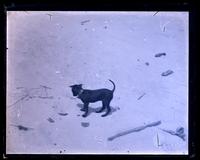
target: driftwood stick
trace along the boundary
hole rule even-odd
[[[137,100],[140,100],[146,93],[144,93],[139,97],[138,98]]]
[[[157,121],[157,122],[150,123],[146,125],[137,127],[123,132],[117,134],[108,138],[108,142],[109,141],[115,140],[114,139],[119,137],[122,136],[129,134],[133,132],[138,132],[147,128],[147,127],[151,127],[156,126],[161,124],[161,121]]]

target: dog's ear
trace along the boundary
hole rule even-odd
[[[74,86],[72,85],[68,87],[72,88]]]
[[[79,85],[82,89],[82,85],[84,84],[79,84]]]

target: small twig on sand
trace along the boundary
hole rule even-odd
[[[154,16],[160,11],[157,11],[157,12],[152,15]]]
[[[119,133],[113,136],[108,138],[108,142],[109,141],[115,140],[114,139],[119,137],[122,136],[129,134],[133,132],[138,132],[147,128],[147,127],[151,127],[156,126],[161,124],[161,121],[156,121],[158,122],[154,122],[143,126],[137,127],[133,129]]]
[[[39,85],[42,87],[46,89],[53,89],[49,87],[44,85]]]
[[[45,97],[41,96],[38,96],[38,98],[45,99],[53,99],[53,96],[43,96]]]
[[[139,97],[138,98],[137,100],[140,100],[146,93],[144,93]]]
[[[19,102],[24,100],[25,98],[29,96],[30,95],[26,95],[22,97],[12,104],[7,106],[9,107],[8,108],[12,107],[13,106]]]
[[[163,28],[163,32],[165,32],[165,25]]]
[[[15,89],[20,89],[22,93],[23,94],[23,91],[25,95],[20,96],[22,97],[17,100],[17,101],[10,105],[8,105],[8,109],[9,108],[24,100],[28,100],[32,98],[36,98],[47,99],[53,99],[53,96],[48,96],[47,88],[48,89],[53,89],[51,88],[43,85],[39,85],[41,86],[37,88],[32,88],[28,89],[23,87],[18,87]],[[41,94],[42,95],[38,96],[38,93],[34,93],[35,90],[41,92]]]
[[[82,25],[83,25],[88,22],[90,22],[90,20],[84,20],[86,21],[82,21],[81,24]]]
[[[159,137],[157,133],[157,143],[158,147],[162,146],[160,143]]]
[[[64,116],[68,115],[68,113],[58,113],[59,115]]]
[[[25,130],[23,131],[33,130],[33,128],[26,127],[21,125],[14,125],[12,124],[10,125],[16,127],[20,130]]]
[[[50,17],[50,21],[52,16],[51,14],[50,14],[45,14],[48,15]]]
[[[157,133],[157,144],[159,147],[159,138]]]
[[[183,132],[176,132],[178,131],[175,132],[171,130],[167,130],[159,128],[161,129],[161,130],[172,135],[177,136],[183,140],[184,142],[185,140],[185,138],[184,129]]]
[[[16,87],[16,89],[24,89],[24,87]]]
[[[47,89],[53,89],[51,88],[43,85],[39,85],[44,89],[45,95],[46,96],[42,96],[39,98],[44,97],[48,97],[48,94]]]

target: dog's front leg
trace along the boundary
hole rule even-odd
[[[79,109],[82,111],[86,111],[85,105],[84,104],[83,108]]]
[[[86,117],[88,114],[88,107],[89,103],[84,103],[84,108],[83,109],[85,110],[82,110],[86,112],[82,115],[82,117]]]

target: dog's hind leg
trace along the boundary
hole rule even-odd
[[[110,101],[106,101],[105,105],[107,109],[106,113],[100,116],[104,117],[107,116],[110,112],[111,111],[110,104],[111,99]]]
[[[104,114],[100,116],[104,117],[106,116],[110,113],[111,109],[110,106],[107,106],[107,112]]]
[[[102,101],[102,108],[101,109],[96,111],[96,113],[100,113],[106,108],[106,104],[105,101]]]

